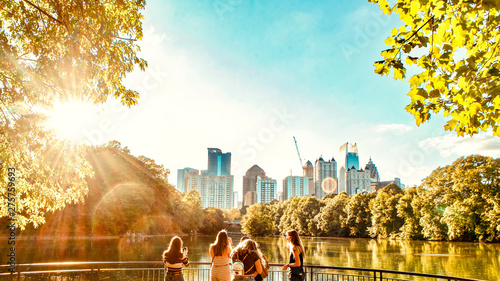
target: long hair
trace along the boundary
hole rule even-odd
[[[245,239],[238,244],[236,248],[233,249],[233,251],[232,256],[237,255],[238,259],[243,260],[245,256],[245,255],[250,254],[254,252],[257,253],[262,264],[264,260],[262,259],[263,255],[258,245],[254,240],[250,239]]]
[[[217,235],[216,239],[214,243],[210,245],[210,249],[212,249],[214,254],[214,256],[222,256],[222,255],[224,251],[229,245],[228,235],[226,230],[221,230]]]
[[[257,253],[259,257],[261,264],[262,268],[263,267],[267,266],[267,264],[263,264],[267,261],[263,259],[263,255],[261,251],[260,250],[259,244],[253,240],[249,239],[247,240],[250,240],[246,243],[248,244],[247,247],[249,251],[249,252],[253,252],[252,251]]]
[[[305,259],[305,250],[302,242],[299,235],[296,230],[292,229],[293,230],[288,230],[286,233],[290,236],[291,240],[290,242],[292,247],[292,248],[296,246],[299,247],[301,253],[302,251],[303,255],[303,259]]]
[[[171,240],[169,246],[169,247],[163,254],[163,261],[166,262],[173,263],[177,263],[181,261],[183,257],[183,253],[181,251],[181,247],[182,249],[183,242],[180,237],[176,236],[174,236]]]

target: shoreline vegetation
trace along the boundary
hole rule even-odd
[[[166,181],[170,171],[147,157],[131,155],[129,150],[118,142],[112,141],[106,145],[88,148],[86,157],[94,171],[94,176],[87,178],[88,190],[84,202],[68,205],[64,209],[46,213],[43,221],[36,225],[29,225],[17,231],[17,238],[34,236],[43,237],[111,237],[122,238],[133,233],[140,233],[146,236],[171,234],[182,235],[212,235],[223,229],[233,232],[241,232],[255,237],[280,235],[289,229],[296,229],[301,236],[319,237],[378,238],[405,240],[490,242],[500,242],[500,159],[476,155],[460,158],[448,166],[437,168],[420,185],[403,189],[392,183],[375,193],[357,194],[351,197],[345,193],[331,193],[320,199],[309,197],[294,197],[282,202],[275,200],[250,206],[242,209],[223,210],[211,207],[203,209],[198,191],[192,190],[183,194]],[[225,222],[241,219],[241,229],[237,226]],[[0,231],[0,237],[9,237],[5,229]]]

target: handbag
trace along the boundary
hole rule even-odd
[[[268,262],[264,255],[262,255],[262,259],[264,262],[261,261],[262,269],[262,273],[260,274],[262,278],[266,278],[269,274],[269,267],[270,267]],[[265,267],[264,265],[265,263]]]

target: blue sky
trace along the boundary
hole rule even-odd
[[[110,101],[102,107],[102,113],[84,131],[88,142],[98,144],[115,139],[131,149],[132,154],[150,157],[171,170],[170,182],[176,184],[177,169],[187,167],[207,169],[207,147],[215,147],[232,154],[232,171],[235,176],[235,191],[241,191],[241,177],[255,163],[265,170],[268,176],[277,180],[280,190],[284,176],[303,174],[292,136],[297,138],[302,160],[314,162],[320,156],[339,160],[339,148],[344,142],[357,143],[362,168],[371,156],[383,181],[399,177],[407,185],[417,184],[436,167],[451,164],[457,157],[476,153],[500,158],[500,138],[484,132],[473,138],[461,138],[443,129],[444,117],[433,116],[431,121],[417,128],[413,117],[403,109],[409,102],[407,83],[374,74],[373,62],[381,59],[380,52],[386,48],[383,42],[393,28],[399,26],[398,17],[383,15],[377,6],[363,1],[296,1],[222,0],[162,1],[148,1],[145,16],[141,56],[149,62],[146,72],[137,71],[127,77],[126,85],[141,92],[140,104],[130,109],[119,107],[116,101]],[[108,126],[100,126],[104,119]]]

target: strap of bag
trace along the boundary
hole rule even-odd
[[[247,270],[245,272],[246,275],[255,265],[255,262],[254,262],[251,267]],[[245,260],[248,255],[248,253],[247,253],[244,258],[242,262]]]

